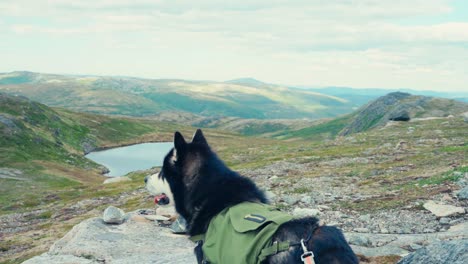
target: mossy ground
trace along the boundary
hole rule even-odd
[[[26,140],[23,145],[1,142],[0,166],[22,170],[21,177],[26,180],[0,179],[0,214],[25,213],[18,221],[30,221],[34,229],[5,234],[0,243],[0,249],[3,253],[0,262],[16,263],[47,250],[51,243],[64,234],[75,224],[86,218],[99,215],[105,207],[112,204],[128,210],[152,206],[151,198],[143,190],[143,178],[149,171],[130,174],[131,181],[105,185],[101,184],[104,179],[100,174],[99,166],[84,158],[78,147],[81,141],[75,139],[87,137],[95,141],[97,147],[109,147],[151,141],[171,141],[174,131],[181,130],[188,139],[195,130],[191,128],[140,119],[112,118],[87,114],[80,114],[58,109],[57,113],[64,124],[61,128],[62,145],[56,145],[51,131],[40,127],[30,126],[27,134],[20,140]],[[316,140],[301,136],[283,140],[249,137],[213,130],[204,131],[212,147],[229,166],[236,170],[260,168],[278,161],[287,161],[300,164],[314,164],[301,174],[291,173],[289,181],[291,185],[301,178],[329,175],[339,182],[352,178],[359,187],[359,192],[373,198],[352,202],[343,200],[332,205],[334,209],[369,211],[396,208],[428,198],[451,187],[460,175],[467,172],[467,138],[468,124],[458,117],[445,119],[410,122],[398,122],[386,127],[351,136],[334,138],[326,136],[327,140]],[[368,158],[368,163],[350,162],[335,166],[325,162],[348,158]],[[79,215],[72,207],[82,201],[92,201],[80,207]],[[295,187],[292,192],[303,193],[308,190]],[[44,140],[37,143],[33,135],[41,135]],[[26,213],[41,210],[31,216]],[[327,131],[320,128],[319,134]]]

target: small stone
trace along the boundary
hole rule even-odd
[[[276,194],[271,191],[266,191],[264,192],[267,199],[267,200],[272,201],[276,200],[277,196]]]
[[[366,222],[372,221],[371,220],[371,219],[370,215],[366,214],[367,215],[363,215],[359,217],[359,220]]]
[[[459,191],[458,190],[457,196],[459,200],[467,200],[468,198],[468,186],[465,187]]]
[[[450,218],[445,217],[441,217],[443,218],[440,218],[439,223],[443,225],[447,225],[450,224]]]
[[[380,233],[387,234],[389,233],[388,229],[384,228],[381,228],[380,231]]]
[[[300,199],[298,197],[290,195],[285,195],[283,198],[284,202],[288,204],[289,205],[293,205],[297,203]]]
[[[450,205],[447,205],[437,204],[433,201],[427,201],[423,206],[424,208],[428,210],[436,216],[439,217],[444,217],[458,214],[462,214],[466,212],[465,211],[464,208]]]
[[[421,248],[422,248],[422,246],[417,244],[410,244],[409,246],[412,251],[415,251]]]
[[[113,206],[108,206],[110,207],[106,208],[103,214],[103,221],[108,224],[122,224],[124,220],[124,215],[125,215],[124,211],[118,208]]]
[[[271,181],[273,181],[279,178],[279,177],[275,175],[271,177],[268,179]]]
[[[348,240],[349,243],[353,245],[367,247],[371,246],[372,243],[371,242],[368,237],[357,235],[352,235]]]
[[[320,213],[321,212],[317,209],[298,208],[297,208],[295,208],[292,214],[297,217],[302,217],[313,216],[311,217],[318,216]]]
[[[317,208],[321,211],[330,210],[330,207],[325,205],[318,205]]]
[[[369,229],[367,228],[354,228],[353,232],[354,231],[360,233],[369,233]]]
[[[303,203],[308,204],[312,204],[314,200],[313,199],[311,196],[305,196],[303,197],[302,197],[300,201]]]
[[[172,224],[170,227],[171,231],[176,234],[181,234],[186,233],[186,224],[187,224],[185,219],[181,216],[179,216]]]
[[[169,219],[170,218],[160,215],[144,215],[144,219],[145,218],[151,221],[168,221]]]

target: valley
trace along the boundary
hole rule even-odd
[[[286,119],[280,115],[212,116],[209,108],[192,112],[165,109],[144,115],[139,101],[128,103],[132,96],[122,96],[124,103],[116,97],[110,100],[100,96],[99,89],[92,93],[86,87],[88,80],[82,80],[84,89],[78,100],[57,92],[65,87],[56,86],[49,75],[46,84],[36,80],[36,74],[2,80],[0,98],[0,263],[18,263],[47,250],[50,245],[78,223],[87,218],[101,215],[106,206],[113,205],[129,211],[141,208],[153,208],[153,198],[143,189],[143,178],[159,168],[129,173],[127,182],[103,184],[105,168],[83,157],[90,151],[140,143],[172,141],[174,131],[180,131],[189,138],[197,127],[204,127],[204,133],[215,150],[230,167],[251,178],[269,194],[273,203],[283,210],[292,212],[298,209],[316,209],[324,222],[338,226],[345,231],[357,234],[352,245],[363,246],[359,233],[400,234],[430,234],[445,231],[468,220],[466,214],[456,214],[441,218],[436,217],[422,206],[430,200],[467,209],[467,200],[457,194],[468,185],[467,141],[468,121],[468,104],[457,101],[404,94],[389,94],[359,108],[355,105],[314,115],[315,107],[305,108]],[[139,90],[132,86],[128,88],[125,82],[118,87],[119,93],[127,88],[137,95]],[[392,121],[396,115],[402,113],[411,119],[406,121]],[[201,90],[199,83],[191,85],[184,83],[184,87],[191,87],[190,93]],[[254,83],[260,90],[266,84],[265,97],[272,97],[267,84]],[[338,105],[345,104],[344,99],[324,97]],[[398,259],[393,252],[385,252],[390,260]],[[35,99],[10,95],[17,92]],[[394,263],[380,257],[378,263]],[[216,84],[209,83],[209,89],[218,89]],[[79,86],[73,86],[73,93],[81,91]],[[148,84],[141,84],[142,93]],[[103,106],[95,109],[90,103]],[[94,100],[107,100],[108,104]],[[314,120],[320,116],[328,119]],[[177,105],[186,103],[175,100]],[[257,110],[246,109],[249,113]]]

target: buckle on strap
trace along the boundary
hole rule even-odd
[[[314,256],[313,252],[308,250],[306,246],[305,247],[304,239],[301,239],[301,246],[304,253],[301,256],[301,261],[302,261],[306,264],[315,264],[314,257]]]

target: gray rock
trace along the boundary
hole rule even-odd
[[[395,111],[390,113],[389,116],[389,120],[396,121],[409,121],[410,119],[410,115],[408,111],[404,109],[399,109]]]
[[[442,217],[439,221],[439,223],[443,225],[447,225],[450,224],[450,220],[451,222],[450,218],[444,217]]]
[[[298,201],[299,203],[300,198],[296,196],[289,195],[285,195],[283,198],[283,201],[289,205],[293,205],[297,203]]]
[[[298,208],[295,208],[292,213],[294,216],[299,217],[316,216],[318,216],[320,213],[321,212],[317,209]]]
[[[264,192],[266,197],[269,201],[275,201],[277,197],[277,195],[271,191],[266,191]]]
[[[125,214],[124,211],[118,208],[113,206],[108,206],[110,207],[106,208],[103,214],[103,221],[108,224],[121,224],[123,223]]]
[[[410,244],[409,246],[412,251],[415,251],[422,248],[424,247],[418,244]]]
[[[369,238],[365,236],[354,235],[348,238],[348,242],[352,245],[362,246],[366,247],[370,247],[372,244]]]
[[[193,253],[194,244],[185,236],[172,234],[172,232],[167,228],[155,226],[152,222],[148,221],[142,222],[128,221],[120,225],[107,225],[99,218],[92,218],[82,222],[76,226],[61,239],[54,244],[48,252],[28,260],[23,263],[30,264],[91,264],[113,263],[120,264],[147,263],[163,264],[170,263],[196,263],[196,259]]]
[[[306,195],[302,197],[300,201],[305,204],[309,205],[313,203],[314,201],[312,197],[308,195]]]
[[[468,186],[465,187],[459,191],[458,191],[457,195],[458,199],[463,200],[464,200],[468,199]]]
[[[369,233],[369,229],[367,228],[354,228],[354,231],[360,233]]]
[[[185,219],[181,216],[179,216],[173,223],[170,228],[173,233],[178,234],[182,234],[186,233],[186,226],[187,224]]]
[[[170,220],[169,218],[161,215],[144,215],[144,219],[145,218],[151,221],[166,221]]]
[[[468,239],[460,239],[462,240],[443,241],[437,242],[429,245],[429,246],[422,248],[407,256],[398,262],[398,264],[411,264],[415,263],[434,264],[463,264],[468,263]]]
[[[433,201],[427,201],[423,206],[424,208],[428,210],[436,216],[439,217],[444,217],[458,214],[462,214],[466,212],[465,211],[464,208],[455,206],[449,205],[438,204]]]

